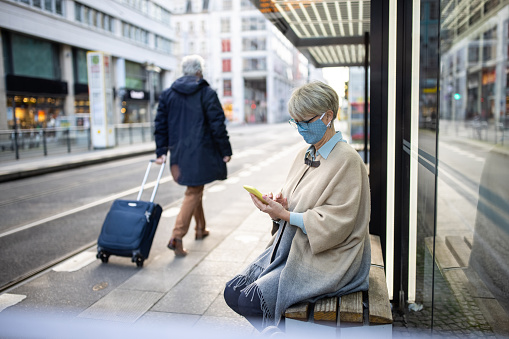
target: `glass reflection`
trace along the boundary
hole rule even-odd
[[[436,206],[435,267],[433,314],[432,324],[434,333],[455,337],[471,336],[482,337],[509,333],[506,323],[509,318],[509,266],[507,258],[509,254],[509,187],[507,171],[509,167],[509,149],[507,141],[507,74],[509,6],[505,1],[472,1],[442,0],[440,4],[441,11],[440,44],[440,81],[438,151],[438,172]],[[448,296],[444,300],[437,296]]]

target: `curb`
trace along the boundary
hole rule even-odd
[[[143,150],[126,153],[103,157],[87,159],[82,159],[72,162],[73,161],[52,165],[48,165],[43,167],[24,170],[13,171],[5,174],[0,174],[0,183],[46,174],[65,170],[72,169],[100,163],[127,158],[141,155],[154,153],[153,149],[148,150]]]

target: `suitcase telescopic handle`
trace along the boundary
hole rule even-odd
[[[155,159],[151,159],[148,164],[142,184],[137,198],[138,202],[141,198],[148,176],[149,175],[152,164],[156,161]],[[151,204],[154,201],[159,185],[164,169],[166,162],[163,162],[160,169],[155,186],[152,193],[150,200]]]

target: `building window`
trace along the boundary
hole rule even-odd
[[[73,51],[73,58],[74,74],[75,82],[81,84],[88,84],[87,63],[87,50],[74,48]]]
[[[88,7],[77,2],[75,2],[75,21],[83,23],[89,26],[113,33],[114,31],[113,18],[107,14]]]
[[[243,45],[243,51],[250,51],[265,50],[266,48],[266,38],[264,37],[255,37],[253,38],[245,38],[244,37],[242,47]]]
[[[193,22],[189,22],[189,31],[190,33],[194,32],[194,24]]]
[[[244,58],[243,61],[243,70],[246,71],[261,71],[266,70],[266,61],[264,57],[260,58]]]
[[[171,45],[172,45],[171,41],[167,39],[156,35],[155,38],[155,46],[156,50],[158,50],[164,52],[168,54],[171,54]]]
[[[231,51],[230,40],[231,39],[222,39],[222,52],[229,52]]]
[[[232,10],[232,0],[223,0],[223,10]]]
[[[250,31],[265,30],[266,25],[265,24],[265,19],[262,17],[245,17],[247,18],[242,18],[242,31]]]
[[[222,18],[221,21],[221,33],[229,33],[230,31],[230,19],[226,18]]]
[[[122,27],[123,27],[122,31],[124,37],[137,42],[141,43],[145,45],[148,45],[148,31],[145,30],[138,27],[125,22],[122,22]]]
[[[126,60],[125,64],[126,76],[126,88],[131,89],[141,90],[145,90],[145,84],[147,79],[146,72],[143,66],[140,64],[129,61]]]
[[[4,52],[7,57],[6,64],[6,73],[21,76],[33,77],[54,80],[60,79],[59,49],[57,45],[45,40],[37,39],[22,35],[12,33],[6,41],[10,40],[10,44],[4,45]]]
[[[231,72],[231,59],[223,59],[222,62],[222,72]]]
[[[223,82],[223,96],[229,97],[227,96],[232,96],[232,80],[230,79],[224,79]]]
[[[206,21],[202,20],[204,21],[201,21],[201,28],[202,32],[206,32]]]
[[[22,3],[23,3],[32,7],[38,8],[55,14],[62,16],[64,15],[63,4],[63,0],[17,0]]]
[[[252,10],[257,8],[252,4],[250,0],[241,0],[241,9],[244,10]]]

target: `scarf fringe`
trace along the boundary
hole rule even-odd
[[[260,289],[257,285],[256,283],[251,283],[250,285],[242,290],[241,289],[241,293],[244,293],[247,298],[251,294],[252,294],[251,299],[252,302],[256,293],[260,300],[261,308],[263,314],[262,321],[262,327],[266,327],[270,325],[273,325],[274,319],[274,317],[271,312],[265,301],[262,293]]]
[[[234,292],[239,287],[243,288],[253,283],[263,271],[263,268],[255,264],[252,264],[247,270],[245,273],[236,276],[228,283],[227,287],[233,287]]]

